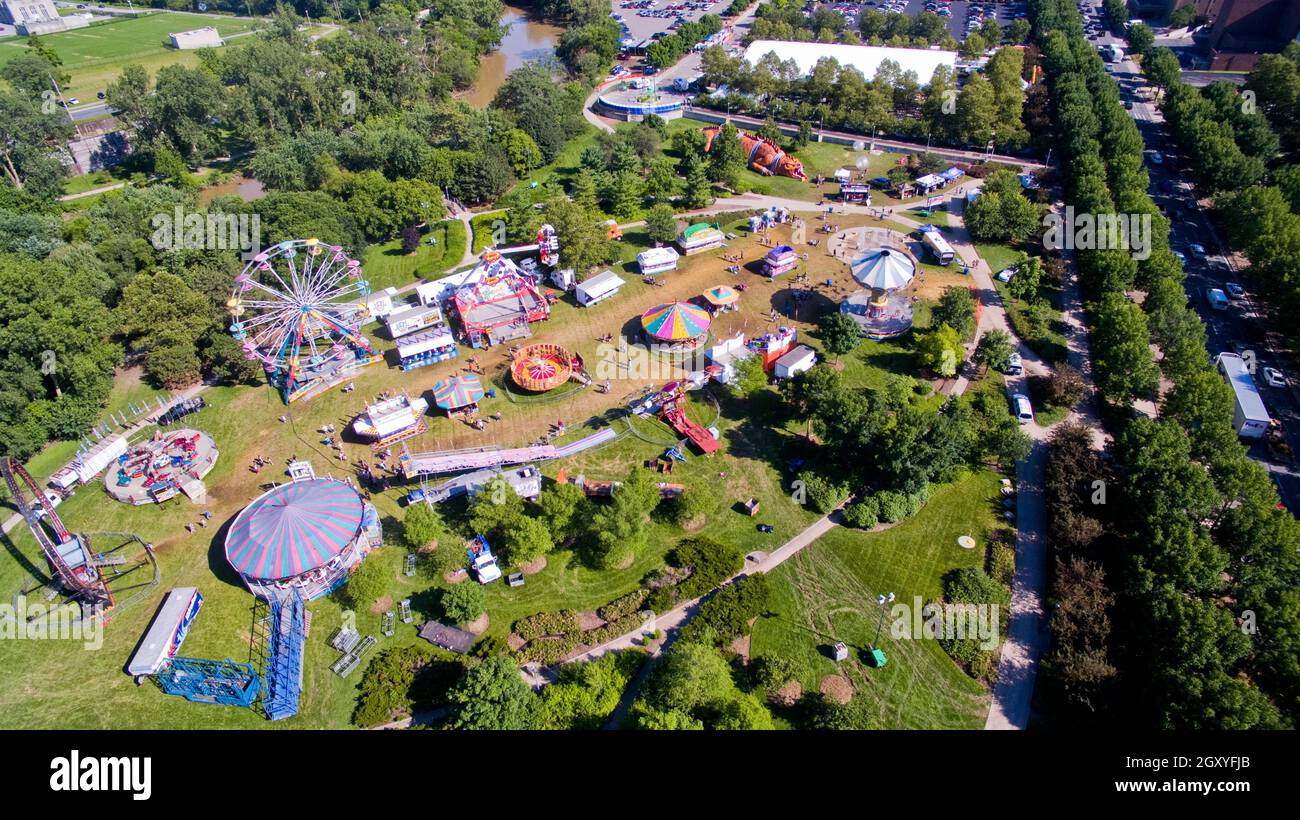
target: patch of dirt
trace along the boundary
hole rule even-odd
[[[629,568],[635,561],[635,555],[630,555],[625,559],[612,569],[623,570]]]
[[[688,532],[694,532],[703,528],[707,522],[707,516],[700,514],[687,521],[681,525],[681,529]]]
[[[435,552],[438,546],[438,540],[434,539],[417,550],[416,552],[421,555],[427,555]]]
[[[532,561],[520,565],[519,570],[526,576],[534,575],[542,571],[547,565],[547,557],[544,555]]]
[[[606,622],[597,615],[595,611],[580,611],[577,616],[579,628],[583,631],[588,631],[603,626]]]
[[[384,596],[377,600],[369,609],[370,614],[379,615],[391,609],[393,604],[393,600],[391,596]]]
[[[802,685],[797,681],[789,681],[780,688],[771,698],[773,702],[779,705],[787,707],[795,705],[802,698]]]
[[[818,686],[820,692],[841,705],[846,704],[851,700],[854,692],[851,682],[842,675],[830,675],[823,679]]]
[[[751,635],[745,635],[734,639],[728,648],[739,656],[743,664],[748,665],[750,657],[750,651]]]
[[[478,618],[472,622],[466,624],[462,624],[461,628],[475,635],[480,635],[488,629],[489,623],[489,615],[485,612]]]
[[[526,645],[527,641],[515,633],[511,632],[507,637],[507,643],[512,652],[517,651]]]
[[[464,582],[468,577],[467,571],[463,569],[456,569],[448,572],[444,574],[444,579],[447,583],[455,585]]]

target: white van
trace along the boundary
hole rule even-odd
[[[1028,424],[1034,420],[1032,408],[1028,397],[1020,393],[1015,393],[1010,396],[1012,411],[1020,424]]]
[[[1206,288],[1205,293],[1207,301],[1212,308],[1218,310],[1226,310],[1229,305],[1229,300],[1227,295],[1222,289],[1216,288]]]

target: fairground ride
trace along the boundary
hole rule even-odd
[[[50,567],[50,577],[47,583],[68,601],[80,604],[84,612],[96,617],[139,600],[158,584],[160,577],[152,547],[135,535],[123,533],[71,533],[56,513],[54,501],[42,491],[20,463],[8,456],[0,459],[0,471],[17,508],[39,545]]]
[[[312,396],[351,377],[356,369],[383,360],[359,330],[367,317],[363,298],[370,293],[369,283],[362,276],[361,262],[348,257],[339,246],[325,245],[315,238],[284,241],[257,255],[237,277],[227,308],[233,319],[229,332],[240,344],[247,359],[259,361],[286,403]]]

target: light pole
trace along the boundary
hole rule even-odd
[[[873,651],[877,646],[880,632],[883,626],[883,622],[886,606],[895,600],[895,593],[891,592],[879,595],[877,601],[880,611],[877,631],[872,643]]]

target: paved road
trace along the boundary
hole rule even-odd
[[[1247,262],[1223,251],[1228,247],[1202,209],[1191,182],[1183,178],[1177,155],[1163,156],[1176,150],[1176,145],[1166,131],[1164,119],[1154,101],[1156,90],[1145,81],[1137,64],[1127,60],[1115,65],[1112,73],[1124,99],[1132,103],[1130,111],[1146,143],[1151,196],[1171,220],[1170,246],[1185,257],[1185,287],[1190,304],[1205,323],[1208,350],[1213,356],[1221,352],[1253,351],[1258,371],[1270,366],[1294,374],[1294,359],[1285,335],[1269,328],[1264,306],[1249,296],[1232,302],[1226,311],[1211,309],[1204,295],[1208,288],[1224,288],[1227,281],[1244,283],[1240,269]],[[1300,453],[1300,398],[1292,386],[1272,387],[1258,374],[1255,383],[1271,415],[1281,423],[1283,434],[1293,453]],[[1295,465],[1279,462],[1262,442],[1249,445],[1248,454],[1269,472],[1286,507],[1293,511],[1300,510],[1300,472]],[[1191,246],[1200,245],[1207,251],[1202,255]],[[1157,151],[1164,160],[1155,162]]]

